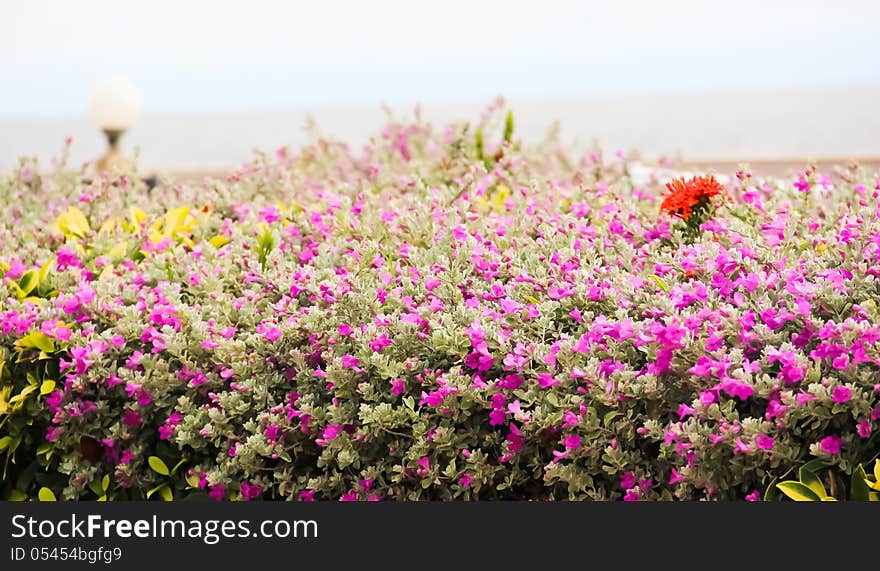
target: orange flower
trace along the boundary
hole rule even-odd
[[[686,181],[682,178],[674,179],[666,184],[669,194],[664,199],[661,205],[661,210],[675,216],[679,216],[686,221],[690,218],[694,208],[701,204],[707,204],[712,197],[724,193],[724,187],[714,177],[715,176],[696,176]]]

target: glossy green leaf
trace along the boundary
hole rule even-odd
[[[787,481],[778,483],[776,487],[789,498],[798,501],[820,501],[820,497],[804,484],[796,481]]]
[[[169,486],[165,485],[160,488],[159,491],[160,495],[164,501],[169,502],[173,500],[173,493]]]
[[[46,487],[41,487],[38,493],[38,497],[40,501],[45,502],[52,502],[57,501],[54,493],[50,489]]]
[[[806,486],[820,498],[824,497],[828,495],[819,477],[813,472],[802,467],[799,471],[799,475],[800,483]]]
[[[156,456],[150,456],[148,459],[148,463],[151,469],[157,473],[166,476],[170,475],[170,472],[166,464],[161,459]]]
[[[867,476],[862,465],[858,465],[853,471],[851,479],[850,494],[850,499],[854,501],[868,501],[870,490],[867,483]]]

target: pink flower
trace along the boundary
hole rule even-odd
[[[304,490],[299,493],[300,501],[307,502],[314,502],[315,498],[316,490]]]
[[[683,480],[684,476],[675,468],[673,467],[670,474],[669,483],[671,486]]]
[[[838,403],[843,403],[849,401],[851,397],[851,390],[844,386],[838,386],[833,390],[832,398],[833,402]]]
[[[348,324],[342,324],[338,326],[337,330],[340,336],[348,336],[352,334],[353,330]]]
[[[241,494],[244,499],[249,501],[258,497],[262,494],[263,490],[259,485],[252,485],[245,481],[240,482],[241,489]]]
[[[221,485],[214,485],[209,487],[209,497],[217,501],[222,501],[225,495],[225,487]]]
[[[859,423],[857,428],[859,436],[862,438],[867,438],[871,435],[872,429],[870,421],[866,419],[862,419]]]
[[[834,455],[839,454],[841,445],[841,440],[839,436],[834,435],[830,435],[820,440],[820,446],[822,451],[827,454]]]
[[[392,381],[392,394],[396,396],[404,392],[405,390],[405,381],[402,379],[396,379]]]
[[[757,489],[746,495],[744,499],[747,501],[754,502],[760,501],[761,496],[760,495],[759,491]]]
[[[575,434],[570,434],[564,439],[563,443],[567,451],[568,450],[573,450],[579,448],[581,444],[581,439],[579,435]]]
[[[552,373],[539,373],[537,376],[538,382],[541,387],[546,389],[555,385],[559,384],[559,380],[553,377]]]
[[[774,446],[774,438],[770,436],[766,435],[760,435],[755,438],[755,442],[758,449],[765,450],[772,450]]]
[[[425,475],[429,472],[430,468],[430,459],[427,455],[421,458],[416,462],[419,467],[416,472],[420,475]]]
[[[681,421],[688,416],[692,415],[696,412],[694,408],[686,404],[682,403],[678,408],[677,412]]]
[[[129,410],[125,410],[123,417],[123,424],[129,427],[139,426],[141,418],[139,413],[135,411]]]
[[[390,346],[392,342],[385,333],[383,333],[369,343],[370,349],[375,352],[381,352],[384,347]]]
[[[470,475],[466,473],[460,479],[459,477],[459,482],[462,486],[463,487],[468,487],[472,483],[473,479]]]
[[[274,424],[270,424],[266,426],[265,434],[267,439],[271,441],[277,441],[280,433],[280,426]]]
[[[733,397],[739,398],[741,400],[746,400],[754,394],[754,390],[752,386],[744,382],[731,379],[726,379],[720,383],[719,388]]]
[[[634,487],[636,483],[636,479],[635,474],[631,471],[627,471],[621,475],[620,480],[620,486],[625,489],[628,489]]]
[[[263,334],[264,338],[270,341],[276,341],[281,338],[282,334],[281,330],[274,326],[265,330]]]

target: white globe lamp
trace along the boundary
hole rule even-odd
[[[97,83],[89,99],[89,112],[92,119],[103,131],[107,139],[109,148],[105,155],[98,160],[95,165],[98,174],[108,171],[124,170],[131,166],[132,161],[123,155],[119,148],[119,141],[124,133],[136,122],[140,115],[142,107],[142,98],[139,90],[129,79],[122,77],[117,77]]]

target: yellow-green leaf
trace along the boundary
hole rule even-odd
[[[5,450],[10,444],[12,440],[11,436],[6,436],[0,438],[0,451]]]
[[[40,386],[40,395],[43,396],[48,394],[54,391],[56,384],[55,380],[44,380]]]
[[[816,494],[807,486],[797,481],[785,481],[777,484],[777,488],[794,501],[820,501],[820,497]]]
[[[854,501],[869,501],[869,483],[863,466],[860,464],[855,467],[852,474],[850,489],[850,499]]]
[[[650,277],[662,291],[668,293],[670,289],[668,283],[664,279],[659,276],[652,274]]]
[[[228,237],[221,235],[217,235],[209,240],[209,242],[214,248],[218,249],[230,242],[230,240]]]
[[[35,269],[30,269],[21,276],[18,281],[18,285],[20,289],[19,295],[23,294],[25,296],[29,295],[39,284],[39,272]]]
[[[818,496],[822,498],[828,495],[819,477],[812,471],[802,468],[799,472],[800,483],[806,486]]]
[[[89,223],[84,214],[77,207],[70,207],[67,211],[61,214],[56,220],[55,226],[67,236],[74,236],[78,238],[84,238],[91,230]]]
[[[168,476],[170,472],[166,464],[159,458],[155,456],[150,456],[148,459],[148,463],[151,469],[157,473],[161,475]]]
[[[173,493],[171,489],[167,486],[162,486],[159,490],[160,495],[164,501],[169,502],[173,500]]]
[[[41,487],[38,493],[38,497],[40,501],[45,502],[50,502],[57,501],[55,495],[52,490],[46,487]]]

